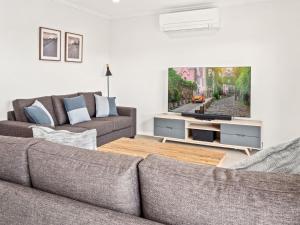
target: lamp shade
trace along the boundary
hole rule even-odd
[[[107,65],[106,76],[112,76],[112,74],[110,70],[108,63]]]

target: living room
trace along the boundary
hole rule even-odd
[[[300,2],[296,0],[207,0],[164,0],[160,1],[114,0],[97,1],[89,0],[2,0],[0,9],[1,21],[1,61],[0,136],[0,197],[0,224],[226,224],[300,224],[300,141],[298,87],[300,79],[297,75],[300,50],[299,40],[300,36]],[[224,98],[224,88],[221,95],[203,93],[198,82],[197,96],[206,98],[195,104],[194,99],[176,105],[170,90],[170,71],[175,71],[177,75],[197,73],[199,77],[202,70],[209,76],[209,72],[224,74],[248,71],[247,115],[231,114],[229,119],[200,117],[208,114],[206,103]],[[109,167],[116,165],[123,168],[120,173],[131,171],[134,177],[106,173],[96,173],[92,167],[85,170],[85,166],[60,161],[62,156],[77,157],[83,161]],[[54,126],[36,126],[31,122],[25,109],[37,101],[44,106],[53,119]],[[68,110],[67,100],[82,97],[89,115],[87,120],[70,125],[72,110]],[[222,132],[230,125],[240,127],[232,144],[223,143]],[[197,106],[198,112],[186,117],[175,111],[185,104]],[[260,146],[239,143],[238,138],[252,137],[253,127]],[[49,56],[45,50],[47,35],[49,42],[55,36],[55,56]],[[69,54],[73,39],[79,40],[78,54]],[[165,134],[162,128],[179,130],[178,136]],[[171,27],[174,17],[178,22],[184,17],[180,28]],[[92,152],[64,145],[94,149],[99,151]],[[194,14],[202,24],[196,24],[193,19],[186,19]],[[205,139],[211,135],[212,141],[200,141],[204,134]],[[211,22],[202,22],[205,16],[209,15]],[[238,200],[228,197],[238,193]],[[169,174],[176,170],[181,177]],[[21,156],[12,154],[6,151],[19,152]],[[53,153],[57,159],[46,158]],[[212,113],[220,117],[220,110]],[[83,124],[90,119],[94,124]],[[95,181],[95,186],[84,185]],[[233,95],[238,98],[240,90]],[[100,190],[108,192],[105,197]],[[40,138],[46,139],[49,147]],[[108,119],[103,114],[109,113]],[[27,197],[20,197],[25,192]]]

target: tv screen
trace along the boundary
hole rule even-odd
[[[168,108],[169,112],[181,113],[184,112],[195,112],[195,110],[200,110],[200,112],[205,112],[205,114],[215,114],[230,115],[236,117],[250,117],[251,97],[251,67],[178,67],[176,68],[169,68],[168,73]]]

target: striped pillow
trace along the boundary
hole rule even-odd
[[[103,117],[114,116],[118,116],[118,114],[116,104],[115,102],[116,98],[114,97],[106,97],[100,96],[95,94],[96,110],[96,117]]]
[[[54,121],[52,117],[48,111],[44,106],[42,103],[37,100],[30,106],[24,108],[24,111],[26,116],[30,122],[36,124],[41,125],[54,127]]]
[[[90,116],[87,109],[84,97],[81,94],[81,96],[70,98],[65,98],[64,101],[65,108],[67,112],[69,120],[71,125],[74,125],[78,123],[89,121],[91,120]]]

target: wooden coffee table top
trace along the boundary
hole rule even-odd
[[[215,166],[219,165],[222,161],[225,155],[225,153],[213,150],[207,150],[202,148],[198,146],[185,145],[172,143],[161,143],[153,140],[135,139],[122,138],[102,146],[98,148],[99,151],[130,155],[133,156],[137,156],[145,158],[150,154],[156,154],[167,157],[190,163],[201,164],[206,164]]]

